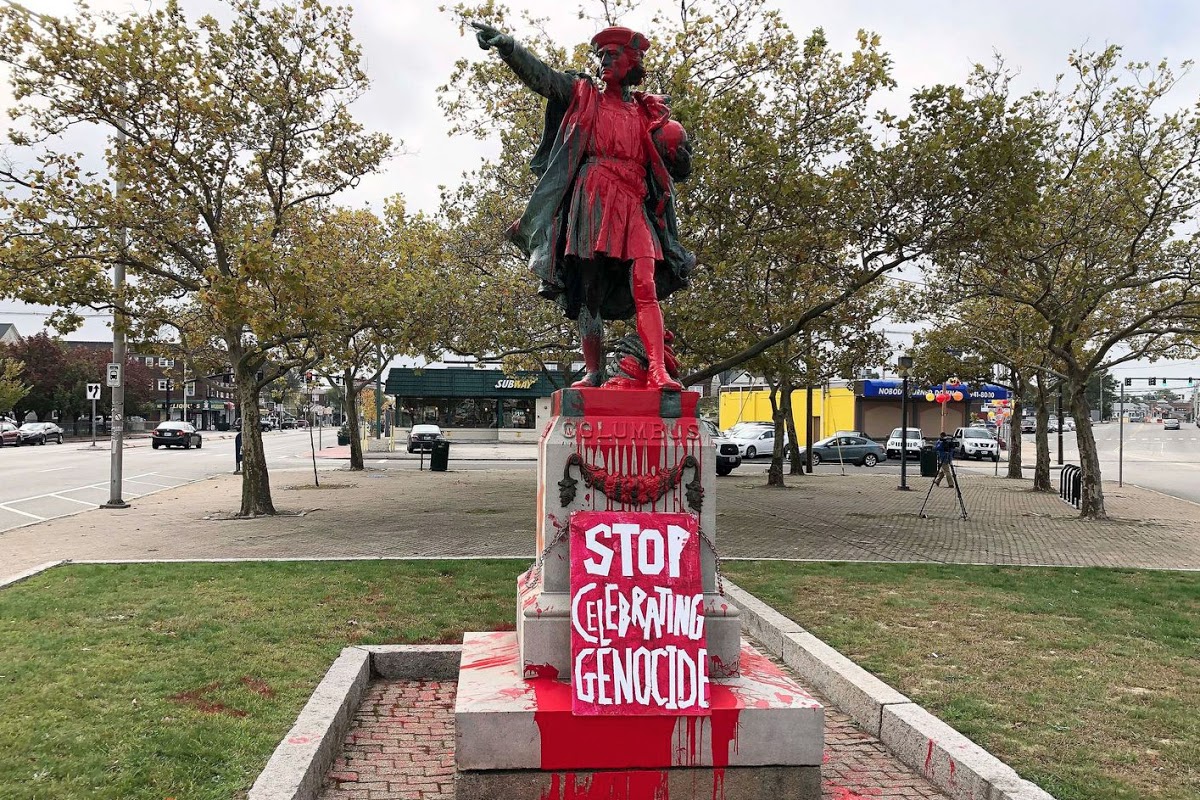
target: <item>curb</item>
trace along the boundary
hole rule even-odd
[[[740,608],[745,631],[756,638],[766,650],[782,660],[869,733],[880,739],[901,761],[955,800],[1054,800],[1050,794],[1020,776],[1012,768],[776,610],[726,579],[725,594]]]
[[[325,777],[333,762],[372,678],[442,680],[457,679],[462,647],[450,645],[388,645],[384,646],[353,646],[344,648],[313,693],[291,729],[279,744],[249,791],[248,800],[317,800],[321,794]]]
[[[50,569],[70,562],[67,560],[57,560],[55,561],[50,561],[4,578],[0,579],[0,590],[4,589],[28,579]]]

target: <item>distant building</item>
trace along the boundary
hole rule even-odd
[[[0,323],[0,344],[15,344],[21,341],[21,337],[13,323]]]

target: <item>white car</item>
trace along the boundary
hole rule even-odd
[[[888,459],[900,458],[902,446],[905,448],[909,459],[919,459],[924,440],[921,428],[910,428],[904,429],[897,427],[890,434],[887,440],[885,450]],[[907,441],[902,443],[902,433],[906,430],[905,436]]]
[[[752,460],[762,455],[769,455],[773,453],[775,442],[774,426],[768,427],[749,426],[734,431],[733,427],[727,435],[729,441],[737,445],[739,452],[743,459]],[[787,439],[785,434],[784,444],[786,447]]]
[[[999,443],[985,428],[980,427],[957,428],[953,438],[956,455],[960,458],[972,458],[980,460],[987,458],[995,462],[999,460]]]

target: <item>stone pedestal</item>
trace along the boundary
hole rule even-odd
[[[601,796],[615,800],[728,800],[769,797],[773,800],[820,800],[824,708],[741,638],[739,610],[719,592],[717,570],[715,447],[696,418],[697,394],[641,390],[565,389],[553,395],[551,419],[539,438],[535,565],[517,580],[516,632],[470,633],[465,636],[455,710],[457,778],[456,796],[461,800],[503,797],[515,800],[570,800]],[[689,514],[697,520],[700,537],[700,575],[711,702],[705,715],[573,714],[572,705],[570,517],[577,510]]]
[[[689,513],[698,518],[701,537],[702,576],[710,673],[713,678],[736,674],[740,642],[740,622],[737,608],[718,593],[716,570],[716,451],[696,416],[697,393],[648,390],[565,389],[553,394],[551,420],[539,441],[536,525],[536,560],[534,569],[518,578],[516,623],[521,664],[533,667],[549,666],[565,679],[570,675],[570,585],[568,525],[572,511],[609,510]],[[587,483],[589,473],[599,483],[606,475],[624,479],[623,489],[631,487],[635,479],[661,476],[668,489],[652,502],[640,503],[611,496]]]
[[[571,713],[571,688],[549,669],[534,677],[519,668],[515,633],[470,633],[465,636],[455,708],[457,779],[456,797],[461,800],[503,797],[511,800],[590,797],[660,800],[771,798],[775,800],[819,800],[823,745],[823,707],[755,648],[743,643],[739,651],[740,675],[712,684],[711,715],[702,717],[665,716],[637,717],[576,716]],[[606,787],[600,794],[577,794],[567,787]]]

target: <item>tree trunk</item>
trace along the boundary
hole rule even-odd
[[[770,399],[775,432],[771,464],[767,473],[768,480],[766,485],[777,487],[785,487],[782,465],[782,437],[785,429],[784,420],[779,394],[785,382],[781,382],[770,387]]]
[[[1049,412],[1045,384],[1045,375],[1039,375],[1037,394],[1036,421],[1035,437],[1036,441],[1036,460],[1033,487],[1033,491],[1054,492],[1049,476],[1050,468],[1050,460],[1048,436],[1048,426]]]
[[[1069,407],[1075,423],[1080,462],[1082,485],[1080,504],[1080,517],[1090,519],[1107,519],[1104,502],[1101,471],[1086,396],[1086,375],[1073,375],[1067,385]]]
[[[804,475],[804,465],[801,458],[798,443],[799,439],[796,430],[793,406],[791,400],[795,387],[789,380],[784,382],[781,403],[784,409],[784,418],[787,434],[788,442],[785,449],[787,453],[790,466],[787,474],[794,475]]]
[[[357,412],[346,415],[347,430],[350,440],[350,470],[357,471],[366,469],[362,447],[362,440]],[[346,389],[347,397],[357,397],[357,392],[354,386],[354,372],[351,368],[343,371],[343,385]]]
[[[1011,407],[1009,438],[1009,456],[1007,472],[1007,479],[1019,479],[1023,478],[1021,421],[1023,416],[1023,406],[1021,400],[1027,385],[1018,370],[1012,370],[1010,384],[1013,388]]]
[[[242,413],[243,478],[241,507],[238,516],[247,517],[277,514],[272,499],[260,424],[261,420],[258,405],[257,386],[254,371],[244,365],[239,357],[233,357],[238,395]]]

